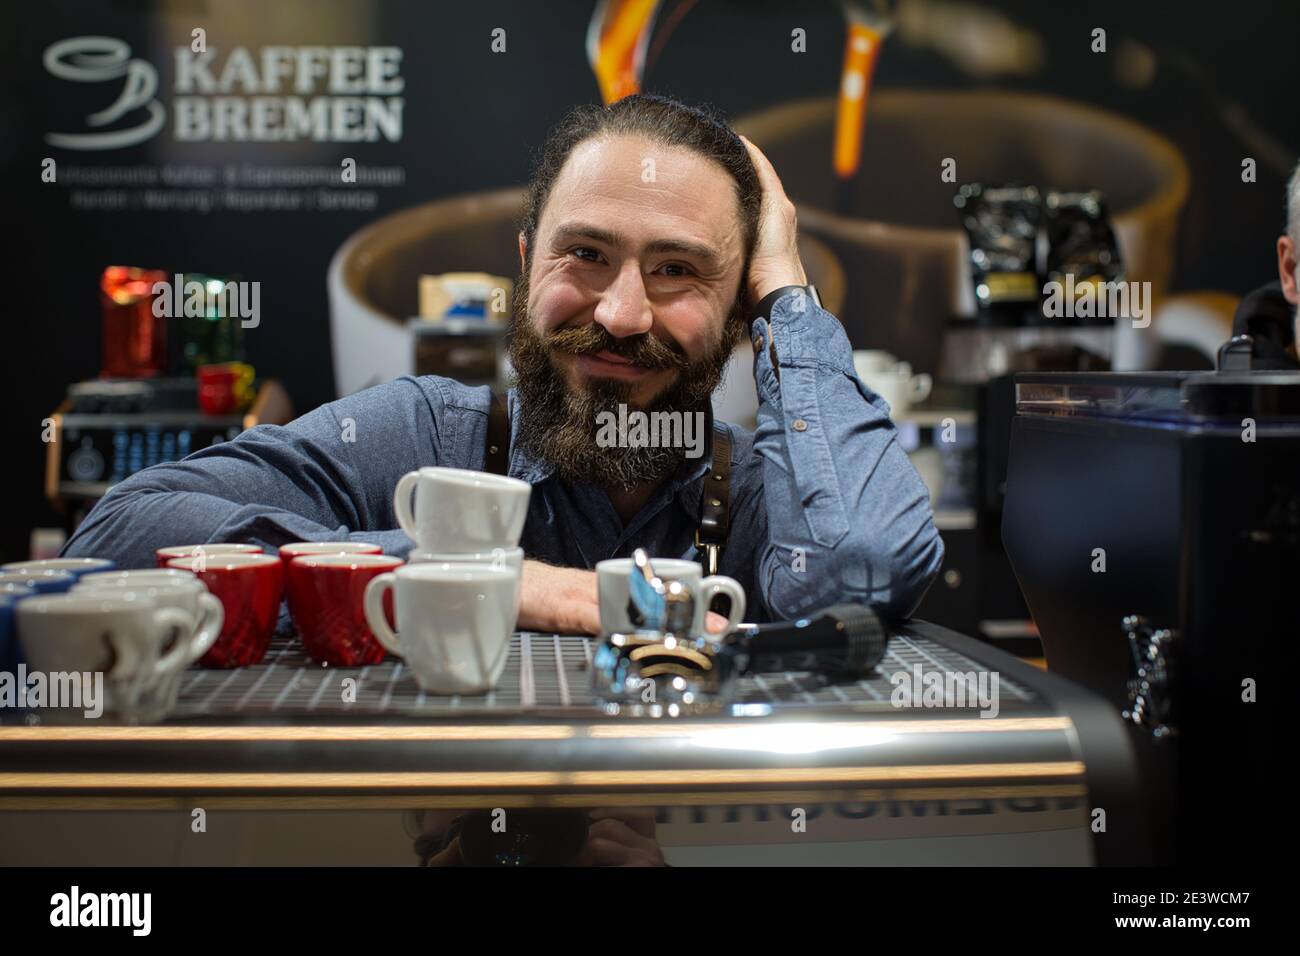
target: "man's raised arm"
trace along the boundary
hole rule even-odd
[[[934,526],[926,486],[900,446],[884,401],[866,388],[853,371],[852,348],[838,319],[818,306],[801,288],[781,294],[767,316],[754,319],[755,377],[760,404],[753,452],[763,457],[763,502],[747,503],[766,510],[769,543],[755,556],[758,596],[773,619],[792,618],[835,601],[861,601],[896,619],[913,613],[941,565],[944,546]],[[770,162],[755,145],[744,139],[764,190],[758,235],[747,279],[751,301],[757,302],[780,289],[808,283],[798,254],[796,212]]]
[[[927,488],[900,445],[883,401],[867,389],[853,372],[851,348],[839,321],[805,297],[800,313],[797,293],[788,293],[773,307],[770,321],[756,321],[756,336],[774,339],[778,368],[774,368],[769,348],[758,349],[755,371],[760,403],[754,450],[763,460],[763,507],[767,513],[768,545],[757,557],[755,577],[762,598],[774,619],[792,618],[830,603],[849,600],[873,605],[888,617],[905,617],[914,611],[940,567],[944,548],[933,523]]]

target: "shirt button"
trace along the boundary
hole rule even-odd
[[[793,421],[792,426],[796,431],[801,432],[805,431],[809,425],[803,418],[798,418]]]

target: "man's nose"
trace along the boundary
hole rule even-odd
[[[611,335],[620,338],[648,332],[653,324],[653,318],[639,264],[632,262],[626,262],[602,294],[595,311],[595,321],[606,329]]]

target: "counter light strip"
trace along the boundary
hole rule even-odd
[[[884,721],[787,721],[780,725],[800,724],[807,727],[810,734],[821,730],[860,731],[867,727],[882,734],[897,735],[928,733],[1064,731],[1074,729],[1071,720],[1066,717],[1032,718],[909,719]],[[666,724],[645,725],[625,724],[594,725],[587,729],[587,736],[597,739],[646,738],[689,736],[693,733],[719,733],[736,732],[739,728],[750,729],[758,724],[730,723],[711,723],[686,726]]]
[[[576,787],[711,784],[746,785],[772,783],[848,783],[911,780],[1023,779],[1041,777],[1083,777],[1084,764],[1076,761],[1032,763],[958,764],[868,767],[763,768],[545,772],[513,771],[330,773],[305,772],[231,773],[92,773],[66,772],[0,773],[0,789],[255,788],[315,788],[480,787],[484,786],[572,788]]]
[[[394,741],[568,739],[584,736],[595,739],[689,738],[700,733],[727,732],[752,725],[731,723],[680,723],[658,724],[631,723],[584,726],[574,725],[442,726],[437,727],[368,725],[354,726],[114,726],[92,727],[22,726],[0,727],[0,742],[161,741],[246,741],[367,740]],[[903,720],[883,722],[849,721],[807,721],[810,730],[862,730],[865,725],[886,734],[1067,731],[1073,728],[1070,719],[1063,717],[1024,718]]]
[[[366,725],[353,727],[347,726],[247,726],[219,726],[145,727],[106,726],[102,727],[0,727],[0,742],[85,742],[108,741],[150,742],[167,741],[296,741],[323,740],[349,741],[358,740],[396,741],[569,739],[577,736],[577,728],[561,725],[491,726],[450,726],[428,727]]]

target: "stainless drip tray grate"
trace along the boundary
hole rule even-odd
[[[370,715],[438,717],[456,715],[570,711],[569,716],[589,716],[595,711],[591,690],[591,641],[582,637],[522,632],[513,637],[509,660],[498,686],[484,696],[443,696],[424,693],[402,661],[392,658],[365,668],[322,667],[308,658],[296,638],[277,636],[261,665],[229,670],[190,669],[184,676],[174,719],[312,715],[363,716]],[[810,708],[848,708],[893,713],[891,675],[901,671],[911,676],[918,664],[922,675],[979,673],[986,668],[939,643],[917,635],[893,635],[883,662],[871,679],[828,685],[808,674],[791,672],[748,676],[739,682],[735,703]],[[1000,711],[1013,711],[1041,701],[1035,693],[1001,675],[997,681]],[[945,706],[956,706],[951,681],[945,683]],[[345,679],[355,680],[353,700],[345,700]]]

